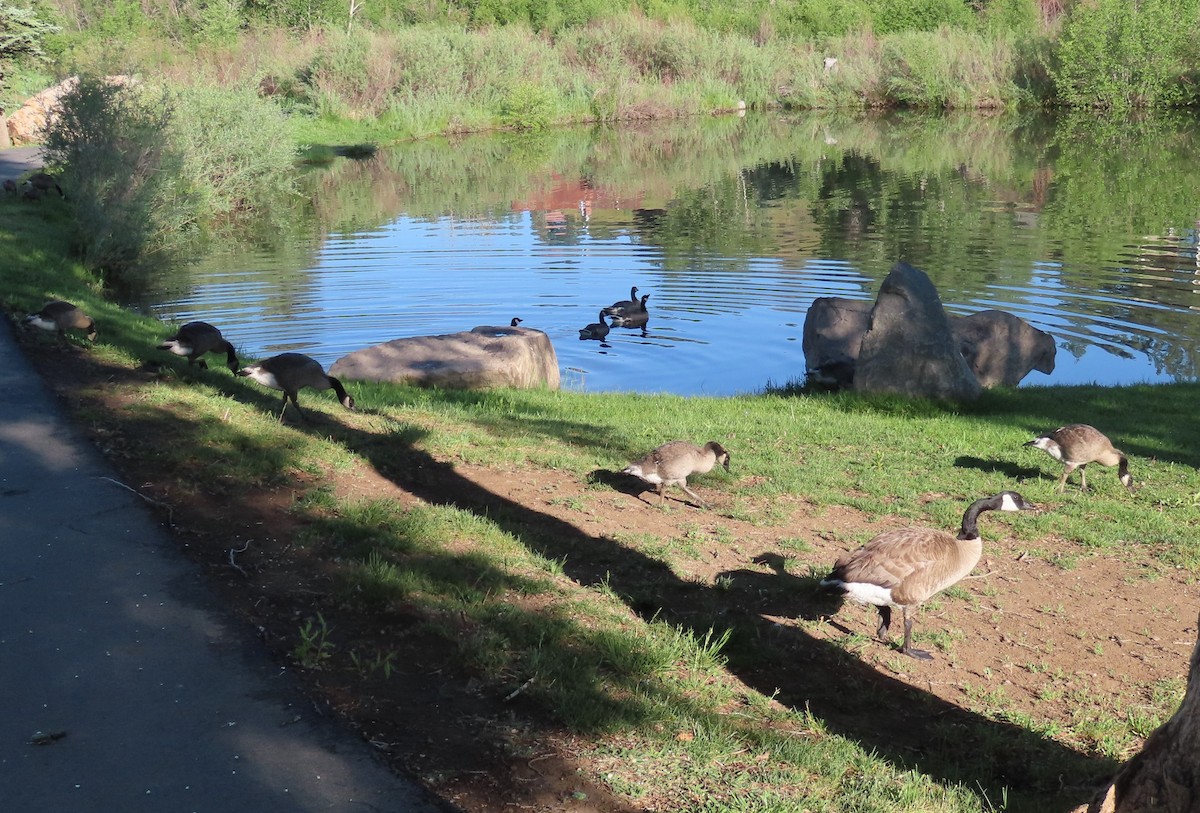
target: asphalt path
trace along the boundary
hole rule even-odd
[[[380,762],[372,748],[306,700],[288,666],[270,661],[254,634],[222,607],[143,502],[74,428],[22,353],[6,320],[0,320],[0,515],[0,810],[7,812],[105,813],[391,811],[398,813],[445,813],[450,809]],[[0,149],[0,177],[15,177],[41,163],[35,152],[18,158]]]

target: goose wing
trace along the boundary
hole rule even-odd
[[[880,533],[861,548],[843,555],[836,563],[829,577],[847,583],[867,583],[894,590],[913,576],[930,571],[946,556],[946,551],[955,545],[955,538],[945,532],[926,528],[908,528]]]

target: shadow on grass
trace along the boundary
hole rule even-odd
[[[762,617],[766,614],[811,619],[827,617],[837,604],[814,587],[815,578],[788,575],[782,561],[762,560],[775,568],[775,574],[733,572],[720,589],[681,579],[665,564],[604,536],[593,536],[572,524],[489,491],[416,447],[422,432],[406,424],[380,435],[341,423],[337,409],[289,426],[321,438],[330,437],[364,459],[382,476],[430,505],[457,508],[510,534],[532,553],[560,564],[563,573],[579,585],[612,591],[640,617],[677,626],[701,642],[728,629],[731,637],[723,651],[729,670],[748,686],[821,720],[827,728],[901,768],[975,789],[992,801],[1008,796],[1011,806],[1062,812],[1084,801],[1090,793],[1081,784],[1111,772],[1111,761],[1093,759],[1018,726],[984,718],[878,672],[841,647]],[[513,608],[494,620],[494,631],[530,647],[585,646],[596,664],[604,663],[614,648],[564,610]],[[477,556],[445,551],[404,558],[404,565],[439,590],[464,593],[527,589],[521,581]],[[642,690],[644,676],[633,666],[615,679],[627,681],[629,691],[613,694],[585,688],[590,715],[572,717],[578,727],[651,719],[653,712]],[[169,438],[181,448],[202,447],[201,428],[164,410],[144,410],[124,418],[123,431],[131,436]],[[273,413],[279,402],[274,392],[249,388],[216,369],[198,376],[235,398]],[[302,461],[288,460],[288,452],[241,433],[230,442],[248,455],[262,455],[268,470],[282,472]],[[235,491],[221,495],[228,515],[252,521],[259,512],[248,494]],[[681,694],[656,698],[705,720],[713,714]],[[556,421],[556,431],[588,436],[587,442],[604,442],[591,431]],[[1072,790],[1062,791],[1059,777],[1073,777]],[[358,531],[343,527],[341,535],[352,536]],[[558,656],[567,661],[574,653],[565,650]]]

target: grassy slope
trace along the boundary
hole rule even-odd
[[[597,469],[613,469],[667,436],[723,439],[743,476],[720,481],[734,500],[729,516],[768,526],[780,521],[769,506],[782,495],[801,495],[816,506],[844,505],[954,528],[965,501],[1029,476],[1022,493],[1055,510],[1005,523],[1035,553],[1049,535],[1068,540],[1078,556],[1148,552],[1164,565],[1195,571],[1200,560],[1195,534],[1200,428],[1192,418],[1199,386],[1039,388],[993,393],[967,409],[880,397],[770,395],[722,399],[542,392],[452,393],[369,385],[354,388],[360,411],[337,414],[336,429],[311,433],[280,425],[268,411],[278,401],[253,385],[216,369],[188,384],[173,375],[131,386],[122,412],[80,414],[82,421],[112,426],[134,420],[178,422],[179,444],[129,452],[156,456],[156,465],[179,472],[178,487],[234,493],[284,485],[297,493],[293,514],[305,529],[298,541],[335,547],[340,582],[370,606],[402,600],[422,608],[433,630],[450,615],[470,618],[472,635],[459,643],[461,660],[484,675],[543,675],[528,694],[574,729],[597,739],[597,753],[624,767],[608,780],[618,790],[640,799],[667,789],[690,790],[688,810],[838,809],[845,810],[975,811],[986,805],[975,788],[937,782],[826,730],[824,721],[771,701],[726,672],[727,657],[744,666],[755,658],[744,639],[630,613],[628,590],[570,579],[551,542],[516,537],[509,522],[442,505],[404,510],[394,503],[343,502],[316,485],[324,471],[408,469],[416,462],[455,461],[505,469],[555,469],[586,481]],[[33,207],[3,200],[0,263],[5,308],[16,316],[55,296],[76,301],[94,313],[102,334],[89,354],[100,362],[132,370],[150,357],[164,326],[113,305],[61,251],[65,213],[52,202]],[[1020,448],[1024,439],[1082,415],[1121,438],[1145,491],[1134,501],[1112,486],[1085,501],[1058,498],[1045,477],[1049,459]],[[1048,790],[1069,763],[1045,766]],[[311,396],[305,403],[332,412],[332,402]],[[1094,474],[1100,485],[1116,485],[1110,471]],[[538,609],[521,609],[521,597],[538,597]],[[1024,734],[1035,742],[1043,735],[1030,724]],[[299,656],[325,657],[318,645]],[[772,754],[761,762],[738,755]],[[828,563],[808,563],[813,574]]]

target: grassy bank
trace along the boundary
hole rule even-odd
[[[964,409],[898,399],[775,393],[726,399],[536,391],[442,392],[350,382],[359,409],[347,413],[325,396],[302,393],[312,424],[280,424],[277,397],[219,368],[196,372],[152,349],[168,327],[118,307],[62,252],[66,210],[51,199],[33,207],[4,199],[0,268],[5,310],[17,316],[56,296],[78,302],[98,320],[98,343],[63,351],[32,341],[29,350],[51,370],[67,364],[92,373],[57,383],[78,421],[168,519],[232,604],[267,629],[278,656],[307,674],[315,691],[353,697],[363,707],[419,664],[437,662],[439,704],[421,705],[428,724],[460,695],[481,706],[451,723],[490,714],[486,734],[507,759],[530,762],[558,742],[587,781],[645,809],[712,811],[823,810],[892,811],[1065,810],[1176,707],[1186,655],[1157,676],[1123,680],[1115,651],[1181,635],[1178,614],[1160,607],[1138,611],[1139,638],[1114,640],[1091,609],[1045,587],[1103,567],[1122,584],[1155,585],[1163,604],[1200,570],[1196,533],[1200,431],[1193,420],[1196,385],[1044,388],[997,392]],[[939,653],[930,670],[871,640],[871,613],[842,610],[838,628],[813,588],[835,557],[881,528],[912,521],[953,530],[971,499],[1014,486],[1044,508],[1039,514],[988,518],[982,523],[992,578],[956,587],[922,614],[917,641]],[[714,510],[635,500],[612,473],[649,448],[673,437],[720,440],[733,454],[733,472],[698,479]],[[1021,443],[1039,432],[1077,419],[1100,425],[1131,455],[1140,491],[1131,498],[1108,469],[1091,471],[1092,493],[1054,493],[1059,467]],[[421,746],[392,755],[438,790],[449,781],[446,770],[419,762]],[[979,638],[966,623],[977,615],[1002,632]],[[276,594],[265,585],[285,570],[292,580]],[[1019,582],[1031,596],[1029,607],[1011,602]],[[414,657],[413,640],[438,652]]]

